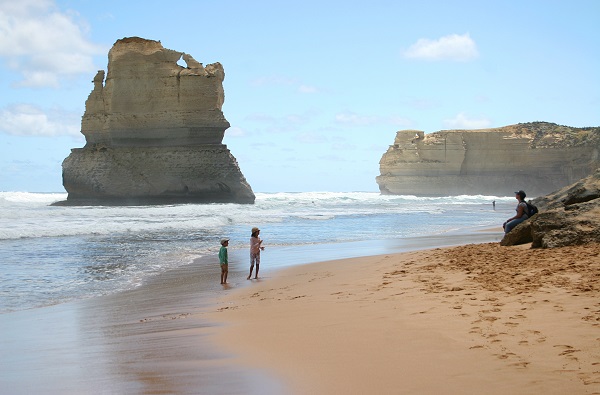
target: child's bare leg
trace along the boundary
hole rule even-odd
[[[256,266],[255,279],[259,278],[258,277],[259,268],[259,264],[257,262]]]
[[[251,265],[249,274],[247,278],[248,281],[251,277],[253,271],[254,265]]]
[[[224,272],[224,275],[223,284],[226,284],[227,282],[228,270]]]

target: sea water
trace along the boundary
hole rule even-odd
[[[334,245],[340,254],[349,243],[405,239],[428,236],[443,236],[459,231],[497,227],[513,214],[515,198],[488,196],[422,197],[382,195],[374,192],[257,193],[255,205],[225,204],[195,204],[140,206],[83,206],[79,207],[51,206],[53,202],[66,200],[66,193],[0,192],[0,313],[29,309],[117,292],[137,287],[152,277],[171,269],[190,264],[198,257],[216,257],[222,236],[230,238],[230,255],[248,249],[250,229],[255,226],[261,228],[261,237],[269,248],[286,248],[302,246],[307,255],[301,260],[280,260],[270,265],[284,265],[317,260],[319,246]]]

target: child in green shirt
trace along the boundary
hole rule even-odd
[[[219,256],[221,271],[221,284],[227,284],[228,266],[228,254],[227,247],[230,239],[225,238],[221,240],[221,247],[219,252]]]

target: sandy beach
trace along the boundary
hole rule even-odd
[[[600,244],[533,251],[526,246],[502,247],[493,242],[387,254],[273,268],[273,261],[334,255],[334,245],[318,250],[286,249],[266,251],[260,280],[246,281],[246,250],[233,253],[228,286],[219,286],[217,265],[210,258],[163,274],[133,291],[48,307],[0,315],[1,340],[0,345],[0,394],[113,394],[366,394],[600,394]],[[342,255],[359,254],[368,250],[361,243],[347,246]]]
[[[220,349],[228,350],[236,364],[272,372],[284,381],[285,393],[308,394],[600,394],[600,248],[598,244],[550,249],[529,249],[528,245],[504,248],[494,242],[395,254],[323,262],[286,269],[222,297],[209,317],[223,325],[210,330]]]

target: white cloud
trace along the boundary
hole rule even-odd
[[[107,53],[108,48],[90,42],[85,36],[89,29],[75,12],[59,12],[53,0],[0,0],[0,57],[3,58],[8,67],[20,73],[23,77],[18,86],[39,87],[58,86],[61,78],[74,76],[79,74],[94,73],[97,69],[93,62],[93,56]]]
[[[301,85],[297,88],[300,93],[304,93],[308,94],[317,93],[318,91],[317,87],[305,85]]]
[[[468,118],[463,112],[457,114],[455,118],[451,119],[447,119],[443,121],[444,127],[450,129],[478,129],[489,128],[491,125],[491,121],[486,118],[472,119]]]
[[[442,60],[467,61],[476,58],[478,54],[477,48],[475,43],[468,34],[461,35],[454,34],[442,37],[437,40],[420,39],[403,53],[406,58],[432,60]]]
[[[38,107],[27,104],[20,104],[0,109],[0,133],[4,133],[12,135],[29,136],[63,136],[67,135],[79,137],[84,137],[80,132],[81,113],[71,113],[60,110],[52,110],[45,112]]]
[[[311,117],[311,113],[307,113],[303,114],[290,114],[284,117],[285,123],[298,125],[301,124],[305,124],[309,122]]]
[[[225,132],[225,136],[232,137],[244,137],[246,134],[245,130],[239,127],[235,126],[228,128]]]

